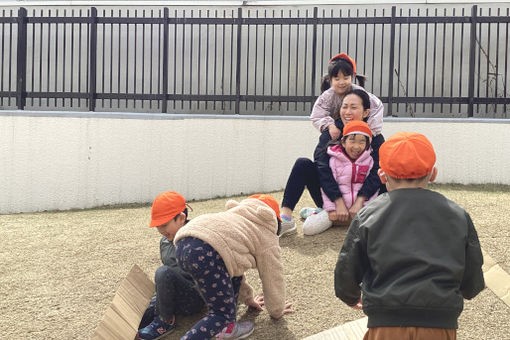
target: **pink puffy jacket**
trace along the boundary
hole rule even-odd
[[[361,188],[365,179],[369,173],[373,165],[373,160],[370,153],[370,150],[367,150],[359,156],[356,161],[352,161],[343,151],[341,145],[329,146],[327,152],[330,156],[330,168],[342,194],[343,200],[348,210],[351,207],[357,196],[357,194]],[[321,189],[323,200],[323,208],[327,211],[332,211],[336,210],[336,206]],[[372,197],[365,201],[364,205],[377,196],[378,192],[376,192]]]

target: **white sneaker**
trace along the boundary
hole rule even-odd
[[[294,219],[287,221],[284,219],[282,219],[281,224],[281,228],[279,237],[281,237],[286,234],[290,234],[296,232],[297,230],[297,226],[294,220]]]
[[[300,210],[299,214],[302,219],[306,219],[309,216],[314,213],[318,213],[324,209],[321,208],[305,207]]]
[[[312,236],[323,232],[328,229],[332,226],[332,222],[329,218],[328,211],[323,210],[318,213],[310,215],[303,224],[303,231],[304,235]]]

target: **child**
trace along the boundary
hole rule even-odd
[[[343,129],[343,136],[340,142],[328,147],[327,153],[331,156],[329,164],[335,179],[342,194],[342,198],[347,209],[349,209],[355,201],[366,177],[373,166],[373,159],[370,154],[370,146],[372,134],[368,124],[360,120],[352,120],[347,122]],[[337,219],[336,214],[336,204],[330,200],[322,191],[322,195],[324,203],[322,211],[311,214],[306,220],[303,225],[303,233],[306,235],[314,235],[323,232],[332,226],[332,221]],[[364,205],[377,196],[377,192],[368,200],[364,201]]]
[[[367,92],[361,86],[353,84],[352,79],[361,77],[356,75],[356,62],[345,53],[340,53],[331,59],[328,68],[328,77],[323,79],[321,89],[325,90],[316,100],[310,117],[314,125],[321,133],[314,155],[315,162],[307,158],[298,158],[292,169],[287,182],[281,207],[282,216],[282,235],[296,230],[296,224],[292,217],[292,213],[306,186],[317,207],[322,207],[323,203],[320,189],[322,188],[331,201],[342,201],[342,195],[329,168],[329,157],[326,152],[326,147],[329,141],[340,138],[344,123],[339,117],[343,103],[348,93],[355,91],[364,92],[367,98],[363,100],[364,109],[370,109],[364,119],[370,127],[374,137],[373,142],[379,145],[385,140],[381,134],[384,108],[382,102],[375,96]],[[359,200],[351,208],[350,214],[354,215],[362,206],[363,200],[372,196],[379,188],[381,184],[377,175],[378,159],[375,154],[374,159],[374,166],[359,194]],[[371,146],[376,154],[378,147]],[[316,209],[309,209],[310,213]]]
[[[152,206],[150,227],[156,227],[163,236],[160,242],[160,252],[163,265],[158,268],[155,275],[155,282],[156,294],[144,315],[137,335],[137,339],[158,339],[162,336],[171,333],[175,328],[175,315],[191,315],[200,312],[204,306],[204,302],[191,276],[180,268],[177,264],[173,240],[175,233],[175,229],[187,223],[187,210],[185,200],[179,193],[169,191],[156,196]]]
[[[195,279],[206,302],[209,310],[208,315],[200,320],[181,339],[208,339],[215,335],[219,338],[240,339],[249,336],[253,331],[253,322],[235,323],[238,300],[259,310],[265,305],[270,315],[277,319],[293,311],[289,308],[291,304],[285,302],[285,286],[282,265],[280,259],[280,251],[278,235],[280,231],[279,209],[276,200],[267,194],[251,196],[239,203],[231,200],[226,203],[227,211],[213,214],[207,214],[196,218],[178,231],[174,241],[177,248],[177,258],[179,265]],[[263,297],[254,297],[252,287],[247,283],[244,272],[252,268],[257,268],[262,281]]]
[[[399,132],[387,140],[380,148],[380,166],[379,175],[389,190],[360,211],[351,223],[335,268],[335,295],[351,307],[363,309],[368,316],[368,330],[364,340],[382,339],[456,339],[457,320],[463,308],[463,298],[472,299],[485,287],[482,269],[483,259],[477,234],[469,215],[464,209],[440,194],[426,189],[427,182],[435,180],[438,170],[434,166],[436,158],[433,147],[426,137],[417,133]],[[360,301],[360,283],[363,297]]]

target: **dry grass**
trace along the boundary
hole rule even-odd
[[[89,339],[121,281],[135,262],[151,276],[159,264],[158,242],[160,237],[155,230],[147,228],[150,210],[149,206],[130,206],[130,207],[77,211],[6,215],[0,215],[0,237],[2,241],[0,269],[0,338],[55,339]],[[238,318],[255,321],[257,327],[251,339],[299,339],[326,329],[363,316],[361,312],[348,308],[335,298],[333,290],[333,268],[347,228],[335,227],[322,234],[312,237],[304,237],[300,231],[295,235],[282,238],[281,242],[289,300],[293,302],[296,312],[275,322],[264,312],[258,314],[240,306]],[[509,187],[441,185],[432,187],[460,204],[470,212],[478,231],[482,246],[506,271],[510,273],[510,228],[508,224],[510,193]],[[467,301],[460,320],[459,339],[510,339],[510,309],[488,289],[471,301]],[[223,210],[225,198],[191,203],[194,210],[192,217],[203,213]],[[165,339],[178,339],[197,318],[180,318],[177,331]],[[248,271],[248,277],[257,292],[261,291],[256,271]],[[297,209],[312,204],[310,197],[304,196]],[[280,201],[282,192],[273,193]]]

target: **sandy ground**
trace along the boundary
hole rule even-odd
[[[121,281],[136,262],[151,278],[159,263],[158,243],[160,237],[156,230],[148,228],[150,206],[27,214],[0,215],[0,237],[2,244],[0,251],[0,339],[87,339],[91,337]],[[298,234],[280,239],[286,276],[288,300],[293,302],[296,312],[276,321],[271,319],[266,312],[256,313],[241,306],[238,315],[240,320],[253,320],[257,328],[250,339],[299,339],[354,319],[361,318],[363,314],[344,305],[333,294],[333,269],[346,232],[346,227],[335,227],[320,235],[309,237],[302,236],[300,221]],[[510,214],[510,187],[492,186],[435,186],[434,188],[460,204],[469,211],[477,228],[482,246],[506,271],[510,273],[510,227],[508,221]],[[466,301],[464,311],[459,321],[458,339],[510,339],[510,309],[491,291],[487,289],[471,301]],[[225,198],[192,203],[191,217],[204,213],[224,210]],[[164,339],[178,339],[197,318],[178,318],[178,329]],[[262,292],[256,271],[249,271],[247,275],[256,292]],[[310,198],[306,195],[297,208],[312,205]],[[281,201],[282,192],[273,194]]]

